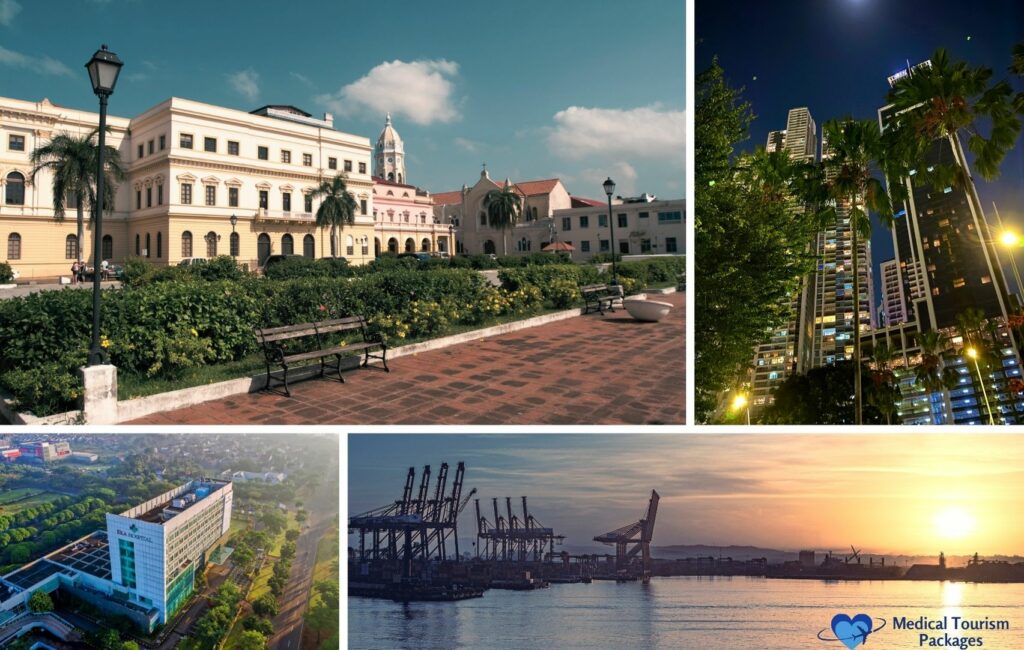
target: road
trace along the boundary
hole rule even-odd
[[[302,631],[304,621],[303,616],[309,603],[318,542],[324,535],[339,511],[338,494],[325,483],[319,487],[313,499],[307,502],[306,508],[309,513],[308,527],[302,532],[296,542],[296,555],[292,562],[291,572],[283,594],[279,600],[280,608],[279,614],[272,621],[275,633],[269,640],[268,647],[272,650],[300,650]]]

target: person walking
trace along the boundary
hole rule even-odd
[[[80,268],[80,262],[77,260],[75,260],[71,268],[71,285],[77,285],[79,280]]]

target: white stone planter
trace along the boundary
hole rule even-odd
[[[665,317],[674,306],[670,303],[648,300],[634,297],[623,300],[623,305],[628,313],[636,320],[644,322],[655,322],[659,321]]]

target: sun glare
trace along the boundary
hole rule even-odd
[[[940,538],[953,540],[962,539],[974,532],[976,524],[975,518],[964,508],[960,506],[951,506],[937,513],[934,520],[935,530]]]

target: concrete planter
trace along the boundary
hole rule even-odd
[[[663,319],[673,307],[670,303],[648,300],[636,297],[632,297],[623,300],[623,305],[628,313],[636,320],[644,322],[657,322]]]

